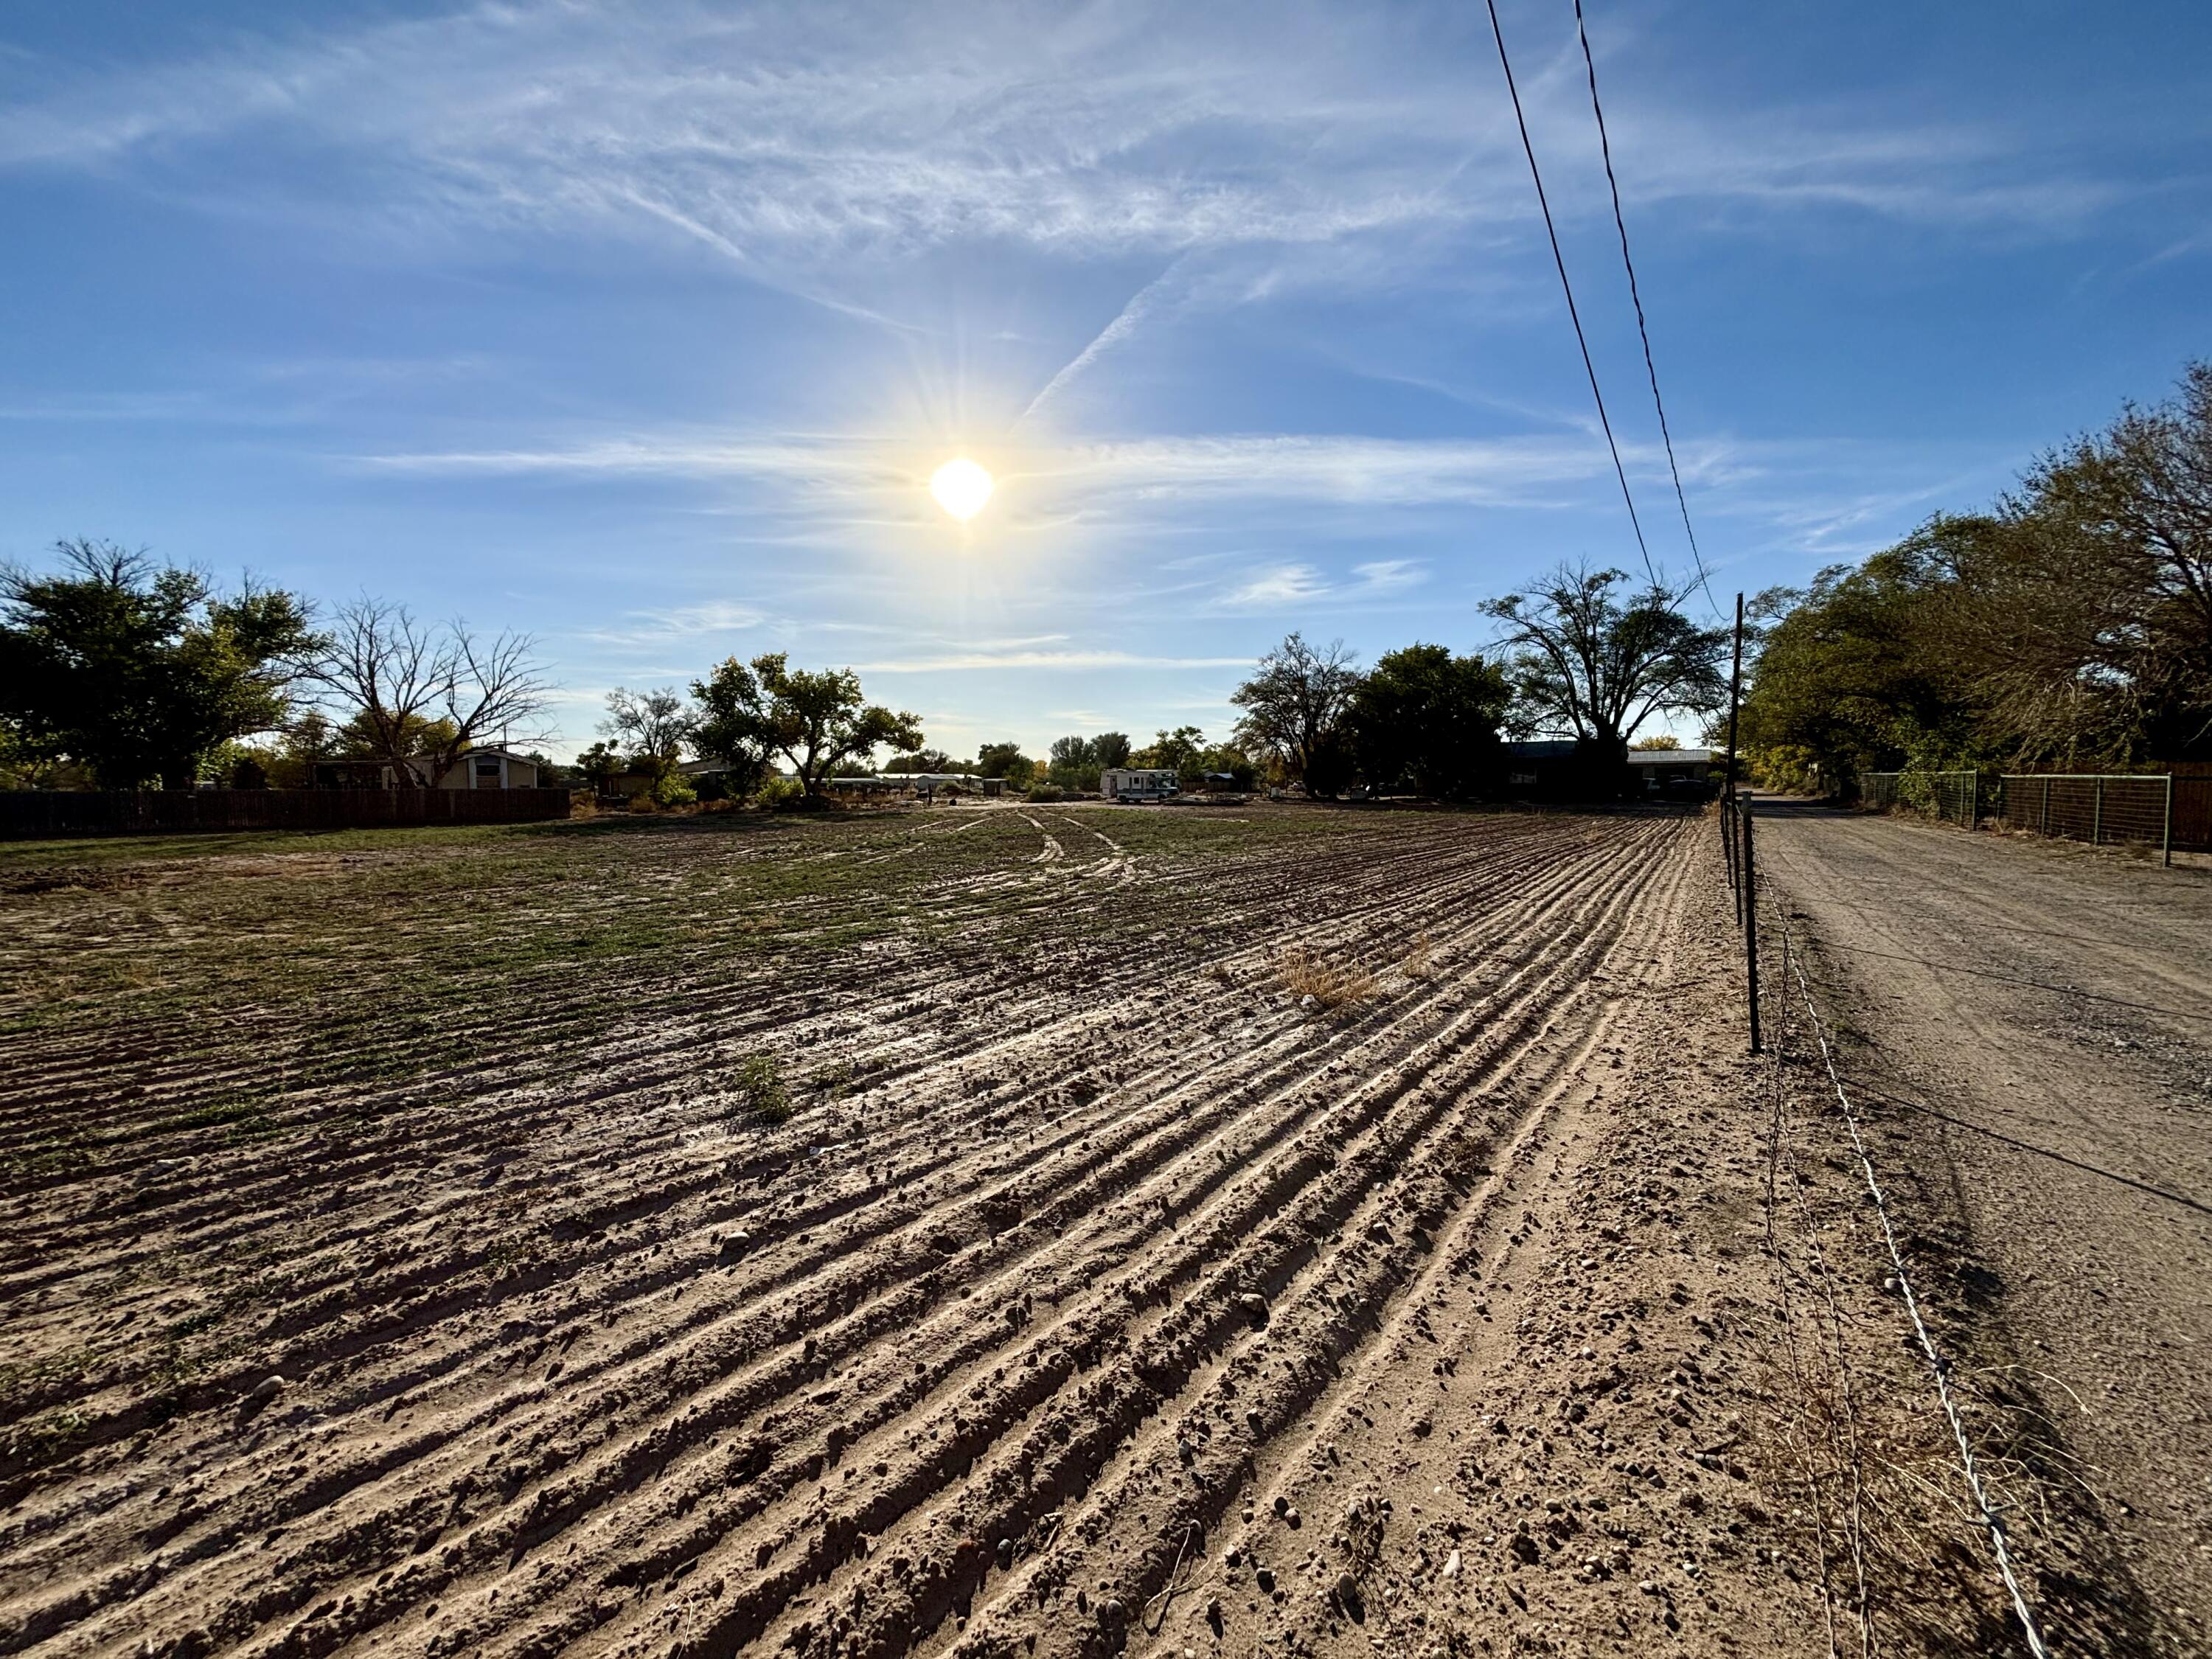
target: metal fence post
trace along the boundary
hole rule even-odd
[[[1747,800],[1741,809],[1742,843],[1742,891],[1750,1051],[1754,1054],[1761,1052],[1759,1000],[1753,815]]]
[[[2051,779],[2047,775],[2043,781],[2039,834],[2049,836],[2050,815]]]
[[[2162,830],[2162,862],[2165,866],[2171,867],[2173,784],[2173,775],[2170,771],[2166,776],[2166,784]]]
[[[2094,799],[2093,811],[2093,846],[2101,845],[2101,823],[2105,780],[2100,775],[2094,781]]]

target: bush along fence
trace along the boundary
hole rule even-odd
[[[2171,773],[2087,775],[2005,774],[1986,785],[1972,772],[1867,773],[1861,777],[1861,805],[1871,810],[1905,811],[1972,828],[1986,819],[2008,829],[2096,844],[2129,843],[2157,847],[2168,865],[2174,850],[2212,851],[2212,774]]]
[[[184,790],[147,792],[46,791],[0,793],[0,837],[16,838],[283,829],[327,829],[505,823],[565,818],[571,814],[571,794],[564,788],[495,790],[385,789],[292,790]]]
[[[1978,802],[1978,774],[1969,771],[1907,771],[1865,774],[1861,778],[1862,804],[1871,811],[1905,810],[1971,829],[1976,823]]]

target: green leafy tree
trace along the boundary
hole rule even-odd
[[[974,769],[978,777],[1004,779],[1011,788],[1026,789],[1036,775],[1036,763],[1022,752],[1018,744],[1010,741],[981,745]]]
[[[1126,732],[1110,732],[1101,734],[1091,742],[1091,757],[1100,768],[1123,768],[1129,764],[1132,750],[1131,740]]]
[[[1754,618],[1779,617],[1761,629],[1739,719],[1739,745],[1756,776],[1773,786],[1848,788],[1863,771],[1892,769],[1912,762],[1925,767],[1974,763],[1977,718],[1968,684],[1943,641],[1938,620],[1949,584],[1944,564],[1923,532],[1854,567],[1835,566],[1820,571],[1807,591],[1772,590],[1751,607]]]
[[[1080,736],[1068,736],[1055,739],[1050,747],[1048,775],[1052,784],[1064,790],[1093,791],[1099,787],[1101,769],[1095,743]]]
[[[768,696],[754,667],[732,656],[717,665],[706,681],[694,681],[690,690],[697,708],[689,736],[696,752],[703,758],[720,762],[726,768],[719,786],[725,794],[738,799],[751,793],[766,777],[775,735]]]
[[[1483,610],[1503,625],[1515,700],[1509,723],[1525,732],[1575,738],[1606,763],[1622,760],[1628,742],[1648,719],[1666,713],[1708,714],[1726,702],[1730,629],[1698,627],[1679,608],[1688,591],[1656,584],[1624,597],[1615,590],[1629,578],[1621,571],[1563,563],[1523,592],[1486,603]]]
[[[923,748],[895,755],[884,764],[884,771],[895,774],[949,774],[965,769],[957,761],[940,750]]]
[[[1419,793],[1443,799],[1468,799],[1492,786],[1502,770],[1503,750],[1498,732],[1513,695],[1502,668],[1475,655],[1455,655],[1444,646],[1418,643],[1380,656],[1355,693],[1346,720],[1354,760],[1362,775],[1378,791],[1407,786]]]
[[[851,671],[807,671],[789,669],[787,653],[775,653],[756,657],[749,665],[760,687],[767,749],[789,757],[806,793],[819,793],[824,780],[851,759],[868,757],[877,747],[886,746],[902,750],[918,750],[924,742],[918,715],[865,702],[858,675]]]
[[[1206,750],[1197,759],[1200,773],[1225,775],[1231,780],[1231,787],[1237,790],[1249,792],[1256,787],[1260,773],[1257,763],[1234,744],[1223,744]]]
[[[1232,692],[1231,701],[1243,712],[1236,726],[1236,739],[1248,752],[1278,758],[1290,775],[1304,780],[1310,793],[1333,796],[1349,781],[1349,749],[1340,729],[1360,678],[1354,658],[1338,641],[1323,648],[1311,646],[1296,631],[1260,660],[1256,673]]]
[[[599,793],[611,791],[614,781],[625,769],[624,758],[614,745],[601,739],[578,755],[574,764],[574,769]]]
[[[61,569],[42,574],[11,567],[0,571],[0,719],[16,752],[47,759],[66,757],[84,766],[101,787],[127,790],[155,781],[167,788],[191,787],[206,762],[231,740],[281,726],[290,712],[301,663],[320,647],[304,600],[246,580],[235,593],[221,594],[201,573],[163,565],[113,544],[80,539],[57,544]]]
[[[1133,763],[1141,767],[1175,769],[1180,781],[1187,775],[1196,777],[1206,747],[1204,733],[1197,726],[1185,725],[1170,731],[1157,730],[1154,743],[1138,753]]]

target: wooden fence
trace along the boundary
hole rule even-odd
[[[521,822],[566,818],[571,811],[571,793],[560,787],[498,790],[385,789],[290,790],[185,790],[145,792],[46,791],[0,793],[0,839],[284,829],[317,830]]]

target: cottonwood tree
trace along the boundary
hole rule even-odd
[[[933,747],[895,753],[885,764],[884,770],[896,774],[950,774],[962,769],[962,763],[944,751]]]
[[[64,756],[84,766],[105,788],[133,789],[156,780],[166,788],[190,788],[204,762],[226,743],[282,726],[291,712],[303,661],[319,647],[304,599],[246,580],[233,594],[220,594],[203,573],[165,565],[113,544],[82,539],[58,543],[62,570],[49,574],[0,568],[0,724],[21,765]]]
[[[654,790],[659,791],[678,763],[683,745],[692,738],[697,721],[680,695],[672,687],[636,694],[619,686],[609,693],[606,701],[608,714],[598,729],[623,745],[635,764],[647,774]]]
[[[2047,759],[2071,767],[2193,753],[2212,740],[2212,362],[2189,364],[2176,397],[2148,410],[2129,404],[2108,428],[2044,455],[1990,515],[1932,519],[1915,537],[1942,566],[1950,585],[1941,622],[1948,649],[1973,680],[1995,737],[2022,763]]]
[[[751,665],[732,656],[717,665],[707,679],[692,683],[691,695],[697,706],[690,735],[693,748],[701,757],[724,764],[724,788],[732,796],[746,795],[761,782],[768,771],[773,740],[767,697]]]
[[[1127,733],[1110,732],[1101,734],[1091,743],[1091,757],[1100,768],[1122,768],[1127,766],[1132,750],[1132,744]]]
[[[475,634],[459,619],[446,624],[422,623],[403,605],[365,596],[339,609],[324,648],[309,667],[310,678],[355,711],[347,724],[371,758],[387,765],[401,787],[433,787],[465,754],[495,733],[511,737],[513,726],[531,725],[544,712],[553,688],[535,657],[535,641],[528,635],[505,631],[488,639]]]
[[[1417,643],[1382,655],[1355,691],[1346,719],[1354,758],[1368,782],[1378,789],[1406,785],[1422,794],[1445,799],[1464,799],[1480,792],[1498,773],[1503,753],[1498,732],[1513,695],[1502,668],[1475,655],[1455,655],[1442,645]]]
[[[808,794],[819,793],[823,781],[850,762],[869,757],[878,745],[908,751],[920,750],[924,740],[918,715],[865,702],[858,675],[852,671],[791,670],[786,653],[757,655],[749,665],[727,659],[709,682],[694,685],[694,694],[707,708],[698,746],[756,745],[763,756],[779,752],[790,760]]]
[[[1627,742],[1647,719],[1662,713],[1709,714],[1725,702],[1730,632],[1697,626],[1679,608],[1690,589],[1656,583],[1623,596],[1617,590],[1630,579],[1620,570],[1563,563],[1523,592],[1486,602],[1483,610],[1503,625],[1515,700],[1510,722],[1522,731],[1575,738],[1609,761],[1624,757]]]
[[[1236,726],[1236,739],[1246,750],[1274,757],[1313,793],[1333,795],[1349,778],[1348,749],[1339,729],[1360,678],[1354,655],[1339,640],[1324,647],[1314,647],[1295,631],[1260,660],[1257,672],[1232,693],[1231,702],[1243,711]]]
[[[981,744],[975,767],[976,775],[988,779],[1003,779],[1014,789],[1026,789],[1034,779],[1036,769],[1034,760],[1022,752],[1018,744],[1012,741]]]

